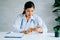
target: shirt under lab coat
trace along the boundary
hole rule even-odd
[[[25,15],[20,14],[17,18],[13,26],[13,27],[19,31],[20,32],[24,30],[27,30],[28,28],[41,27],[43,29],[43,33],[47,33],[47,28],[45,24],[39,16],[35,14],[32,14],[28,22],[27,21]]]

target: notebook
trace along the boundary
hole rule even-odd
[[[21,38],[25,35],[21,33],[9,32],[7,34],[6,32],[5,38]]]

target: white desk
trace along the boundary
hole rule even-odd
[[[4,37],[7,32],[0,32],[0,40],[60,40],[60,37],[56,38],[55,36],[54,38],[54,33],[50,33],[44,34],[34,33],[26,34],[21,38],[4,38]]]

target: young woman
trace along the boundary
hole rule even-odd
[[[47,28],[43,22],[41,18],[33,13],[35,9],[35,6],[33,2],[31,1],[27,1],[29,2],[26,2],[24,6],[24,10],[22,14],[19,15],[14,25],[14,27],[18,29],[20,33],[28,34],[29,33],[33,31],[40,33],[46,33],[47,32]]]

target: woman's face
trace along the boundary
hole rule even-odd
[[[33,7],[25,9],[26,16],[29,17],[33,14],[34,8]]]

